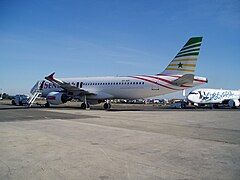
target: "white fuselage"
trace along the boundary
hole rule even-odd
[[[206,83],[207,79],[203,77],[199,77],[195,76],[194,79],[193,84],[189,85],[181,86],[175,86],[170,83],[182,76],[181,75],[177,76],[155,75],[152,76],[142,75],[140,76],[136,76],[114,77],[95,77],[73,78],[59,78],[62,80],[69,83],[74,86],[76,86],[85,91],[92,93],[92,95],[88,95],[87,99],[91,100],[106,99],[135,99],[151,97],[157,96],[174,92],[179,91],[199,85]],[[50,92],[60,92],[65,90],[56,85],[47,81],[43,83],[42,97],[46,97]],[[81,94],[73,94],[74,98],[77,98],[81,96]],[[34,88],[30,91],[34,93]]]
[[[225,101],[232,100],[239,100],[240,98],[240,91],[234,90],[213,89],[198,89],[189,93],[188,97],[187,95],[188,100],[194,103],[201,104],[217,104],[221,103]]]

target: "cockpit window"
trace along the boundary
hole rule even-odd
[[[195,95],[199,93],[195,92],[191,92],[188,94],[195,94]]]

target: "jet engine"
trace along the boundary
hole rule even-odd
[[[239,100],[235,99],[236,100],[232,99],[231,100],[230,99],[228,103],[229,107],[234,108],[238,107],[240,105]]]
[[[50,92],[47,96],[46,98],[47,102],[53,105],[57,105],[66,103],[67,101],[71,100],[67,94],[59,92]]]

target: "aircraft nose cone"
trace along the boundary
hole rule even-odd
[[[199,103],[200,102],[199,95],[199,94],[195,92],[191,92],[187,97],[187,99],[191,102],[195,103]]]
[[[192,102],[193,100],[193,96],[191,94],[187,96],[187,99]]]
[[[196,94],[189,94],[187,97],[187,99],[191,102],[195,103],[198,102],[198,99]]]

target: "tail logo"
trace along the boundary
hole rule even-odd
[[[181,62],[179,63],[178,64],[178,68],[183,68],[183,64]]]

